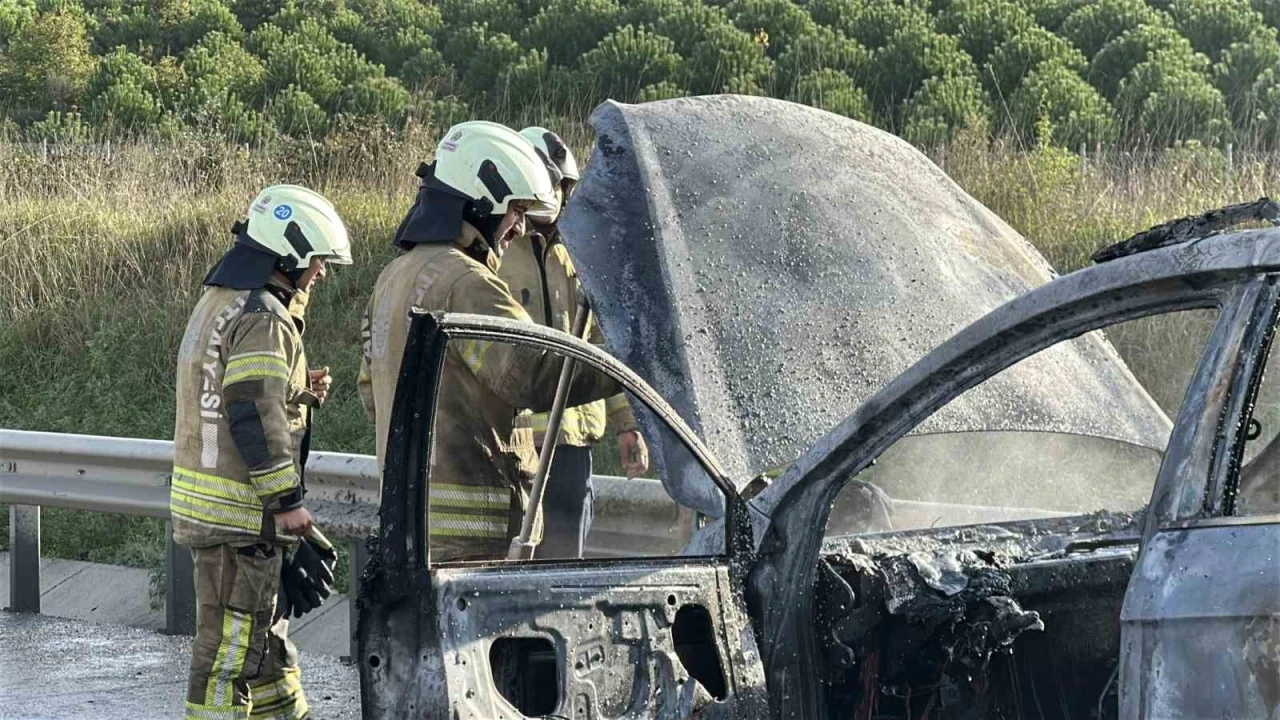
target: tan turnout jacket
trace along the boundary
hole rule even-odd
[[[512,243],[503,256],[498,274],[508,285],[513,296],[535,322],[570,333],[576,308],[576,297],[580,284],[574,264],[556,229],[547,233],[530,233]],[[584,447],[595,444],[603,437],[607,426],[615,433],[636,429],[636,421],[624,394],[618,394],[607,399],[568,408],[564,412],[557,444]],[[532,419],[535,446],[541,447],[548,424],[548,413],[536,413]],[[604,346],[604,339],[593,315],[589,321],[587,339],[595,345]]]
[[[206,288],[189,320],[178,355],[174,457],[170,503],[175,541],[195,548],[277,539],[269,510],[278,500],[300,486],[301,444],[310,410],[316,399],[310,391],[302,338],[304,295],[298,294],[289,308],[267,290],[237,290],[220,287]],[[251,438],[247,447],[238,446],[233,437],[232,424],[240,438]]]
[[[560,357],[529,348],[478,341],[451,341],[442,371],[437,408],[429,495],[430,533],[433,561],[479,556],[501,556],[518,529],[527,498],[526,480],[536,463],[529,428],[516,428],[521,409],[547,410],[552,403],[561,364]],[[498,262],[490,252],[488,264],[479,263],[463,250],[478,240],[479,232],[465,223],[462,234],[453,243],[421,244],[390,263],[378,279],[363,322],[364,359],[357,386],[366,410],[375,423],[379,468],[383,465],[396,382],[409,326],[411,309],[481,314],[532,321],[496,274]],[[618,383],[595,372],[579,372],[569,398],[575,404],[617,394]]]

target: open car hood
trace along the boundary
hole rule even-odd
[[[738,484],[791,462],[884,385],[945,339],[991,310],[1054,277],[1050,266],[1024,238],[966,193],[914,147],[888,133],[834,114],[780,100],[742,96],[708,96],[633,105],[605,102],[591,115],[598,142],[561,226],[612,352],[656,388],[703,438]],[[1095,333],[1047,350],[966,393],[919,427],[916,432],[1049,431],[1105,437],[1162,451],[1172,425],[1104,338]],[[723,512],[720,494],[678,443],[639,406],[637,414],[669,492],[683,504],[717,517]],[[1101,406],[1121,408],[1107,417],[1096,417]]]

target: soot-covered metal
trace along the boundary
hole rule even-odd
[[[999,305],[1054,277],[1048,264],[1019,234],[971,197],[907,142],[867,125],[805,106],[759,97],[713,96],[631,105],[606,102],[591,117],[598,145],[561,226],[613,352],[659,390],[704,438],[736,482],[784,466],[940,341]],[[1096,332],[1037,357],[968,394],[917,431],[1040,430],[1106,437],[1156,449],[1163,447],[1171,423],[1128,371],[1110,344]],[[718,497],[682,451],[647,421],[672,496],[697,509],[718,516]],[[1093,410],[1101,405],[1119,410],[1102,418]]]

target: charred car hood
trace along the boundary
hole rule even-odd
[[[740,96],[709,96],[631,105],[606,102],[591,115],[598,142],[561,226],[612,352],[661,392],[708,444],[731,476],[741,484],[760,473],[785,467],[899,373],[965,325],[1054,276],[1050,266],[1024,238],[966,193],[910,144],[865,124],[812,108],[774,99]],[[916,429],[916,433],[982,430],[1048,431],[1099,436],[1161,451],[1171,424],[1103,336],[1094,333],[1049,349],[968,392]],[[644,408],[636,408],[669,492],[684,504],[717,517],[723,504],[719,493],[673,437],[662,432]],[[1098,406],[1122,408],[1113,415],[1095,417]]]

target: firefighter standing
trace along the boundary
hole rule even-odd
[[[203,281],[207,286],[189,320],[179,353],[173,468],[170,505],[175,541],[191,548],[194,564],[197,622],[185,709],[188,719],[254,718],[292,720],[308,716],[295,649],[287,637],[288,608],[276,608],[281,586],[308,574],[313,578],[331,571],[332,549],[297,539],[311,530],[312,516],[304,506],[302,481],[310,412],[326,398],[330,382],[327,369],[308,371],[302,341],[304,308],[312,286],[326,275],[325,263],[350,264],[351,256],[346,228],[332,205],[322,196],[299,186],[281,185],[265,188],[252,203],[247,218],[234,226],[235,243]]]
[[[538,554],[543,557],[581,557],[592,519],[592,446],[602,438],[607,427],[616,433],[622,467],[629,477],[639,476],[648,470],[648,453],[624,394],[619,394],[604,400],[565,409],[544,500],[546,530]],[[527,216],[531,231],[511,244],[504,256],[498,273],[533,320],[568,333],[571,329],[580,281],[556,223],[581,175],[575,158],[560,136],[544,128],[530,126],[519,133],[537,149],[557,187],[561,201],[557,213],[530,212]],[[545,439],[549,413],[537,413],[532,419],[534,442],[539,451]],[[592,317],[588,338],[593,344],[604,345],[599,328]]]
[[[497,274],[502,253],[513,239],[524,234],[526,210],[554,210],[557,200],[548,172],[532,146],[514,130],[495,123],[472,121],[453,126],[438,144],[434,164],[418,168],[422,181],[415,204],[398,230],[393,244],[406,253],[389,264],[379,276],[363,322],[364,359],[358,385],[366,410],[375,423],[379,468],[383,466],[393,401],[412,308],[491,315],[532,322]],[[528,481],[536,464],[530,427],[518,427],[522,408],[549,409],[556,391],[561,358],[532,348],[479,341],[450,342],[439,385],[428,504],[432,561],[499,559],[505,557],[511,537],[517,535],[528,498]],[[621,390],[616,382],[583,368],[569,393],[571,405],[611,396]]]

